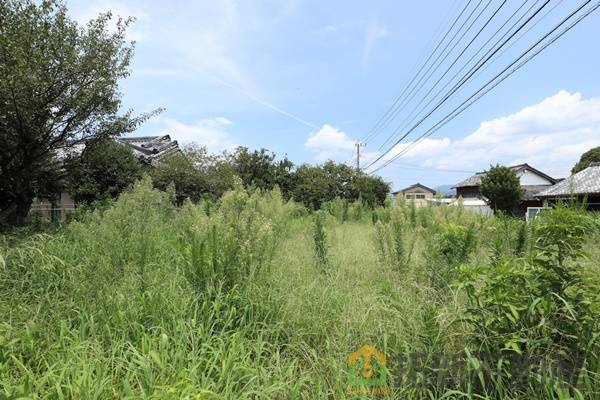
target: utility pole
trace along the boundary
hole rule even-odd
[[[357,142],[355,143],[356,149],[356,170],[359,171],[360,171],[360,147],[365,147],[366,145],[366,143]]]

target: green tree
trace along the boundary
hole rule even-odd
[[[178,205],[182,205],[185,199],[189,199],[194,202],[198,201],[202,198],[202,194],[207,192],[207,182],[195,167],[193,162],[183,153],[178,152],[167,156],[151,169],[151,175],[154,187],[165,191],[170,184],[175,186],[176,201]]]
[[[304,164],[297,169],[292,194],[294,199],[314,209],[319,209],[324,202],[332,201],[337,198],[350,201],[361,200],[371,207],[383,205],[391,187],[379,177],[369,176],[344,164],[338,164],[328,160],[324,165],[314,166]]]
[[[231,164],[237,176],[241,179],[245,187],[256,187],[262,189],[269,189],[273,187],[275,178],[275,154],[265,149],[251,151],[247,148],[241,146],[236,149],[231,157]]]
[[[200,176],[203,183],[203,196],[208,195],[214,199],[218,199],[227,191],[232,189],[234,185],[234,181],[235,173],[226,156],[222,155],[210,155],[206,147],[200,147],[192,143],[184,148],[183,153],[191,163]]]
[[[286,155],[283,159],[277,161],[275,153],[264,149],[250,151],[248,148],[239,146],[232,154],[227,157],[232,168],[235,173],[246,187],[253,187],[265,190],[270,190],[277,185],[280,189],[285,198],[290,198],[292,189],[295,184],[295,170],[293,162],[289,160]]]
[[[491,167],[487,173],[482,179],[480,188],[482,194],[487,200],[491,208],[495,211],[501,211],[507,214],[512,214],[522,197],[524,192],[520,185],[520,180],[512,169],[499,165]]]
[[[131,20],[118,20],[114,31],[109,31],[110,13],[102,14],[82,28],[68,17],[65,5],[59,0],[2,0],[0,5],[0,143],[0,222],[15,224],[24,223],[33,198],[51,191],[50,183],[60,181],[60,174],[66,172],[57,161],[73,147],[90,139],[115,136],[132,131],[151,114],[133,117],[131,111],[118,115],[121,102],[121,94],[118,89],[118,81],[130,75],[128,69],[133,53],[133,45],[125,42],[125,31]]]
[[[362,199],[369,207],[373,208],[377,206],[383,206],[387,198],[390,191],[390,184],[386,182],[379,176],[370,176],[359,172],[353,182],[354,191],[358,194],[358,198]]]
[[[333,200],[336,196],[335,182],[327,175],[322,167],[304,164],[296,169],[296,183],[292,192],[292,197],[297,201],[315,210],[320,208],[322,203]]]
[[[582,155],[580,159],[571,170],[571,173],[574,174],[586,168],[593,162],[600,162],[600,146],[591,149],[584,153]]]
[[[81,156],[66,162],[68,173],[66,188],[76,202],[90,203],[116,197],[125,189],[130,186],[141,177],[142,169],[141,163],[137,160],[128,146],[109,139],[98,141],[93,141],[87,144]]]
[[[186,198],[196,202],[205,197],[215,199],[219,198],[227,191],[233,188],[235,172],[226,157],[210,155],[205,147],[199,147],[195,145],[189,145],[180,152],[171,154],[152,167],[151,174],[154,186],[159,189],[164,190],[171,184],[175,186],[176,201],[180,206]]]

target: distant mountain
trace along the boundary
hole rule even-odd
[[[444,196],[455,196],[456,194],[456,190],[451,187],[455,186],[452,184],[448,184],[444,185],[440,185],[434,188],[437,192],[441,192]]]

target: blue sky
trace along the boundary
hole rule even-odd
[[[253,148],[267,148],[281,155],[285,154],[296,163],[324,161],[329,158],[342,162],[352,162],[355,141],[364,138],[431,51],[436,40],[466,3],[462,1],[310,1],[290,0],[204,1],[104,0],[94,1],[72,0],[67,3],[73,17],[83,23],[103,11],[110,10],[115,14],[137,18],[128,36],[137,43],[131,76],[122,83],[124,105],[142,113],[161,106],[167,110],[141,127],[135,135],[170,134],[181,143],[197,142],[215,152],[241,145]],[[599,10],[454,120],[380,173],[398,189],[418,181],[429,186],[459,182],[469,173],[448,171],[479,171],[494,163],[510,164],[526,162],[556,177],[565,176],[583,151],[600,144],[600,54],[597,40],[600,36],[600,14]],[[448,104],[449,111],[580,3],[573,0],[552,0],[544,10],[553,10]],[[484,31],[490,35],[521,4],[520,0],[509,0]],[[362,149],[366,158],[373,158],[384,139],[392,133],[388,128]],[[501,2],[493,0],[487,9],[478,8],[488,16]],[[426,128],[445,115],[442,108],[439,115],[422,128]],[[394,128],[402,122],[403,113],[389,128]],[[423,129],[406,138],[409,144]],[[405,144],[398,145],[393,152],[401,151]]]

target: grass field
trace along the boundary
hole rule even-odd
[[[322,399],[367,398],[421,399],[426,398],[557,398],[600,398],[598,325],[600,255],[598,217],[561,207],[532,224],[505,218],[485,218],[466,212],[459,207],[414,209],[403,203],[373,211],[335,201],[319,213],[309,213],[297,204],[283,202],[278,192],[259,194],[236,189],[216,204],[205,203],[174,208],[169,194],[152,190],[148,181],[142,181],[107,210],[84,214],[50,234],[36,234],[25,237],[3,236],[0,252],[0,398],[73,399]],[[371,345],[387,356],[385,364],[374,361],[375,376],[387,375],[381,390],[365,389],[352,380],[347,357],[364,345]],[[522,375],[524,356],[532,367],[555,361],[558,368],[536,369]],[[462,361],[442,374],[440,356]],[[570,382],[563,372],[578,372]],[[357,366],[363,372],[364,359]]]

